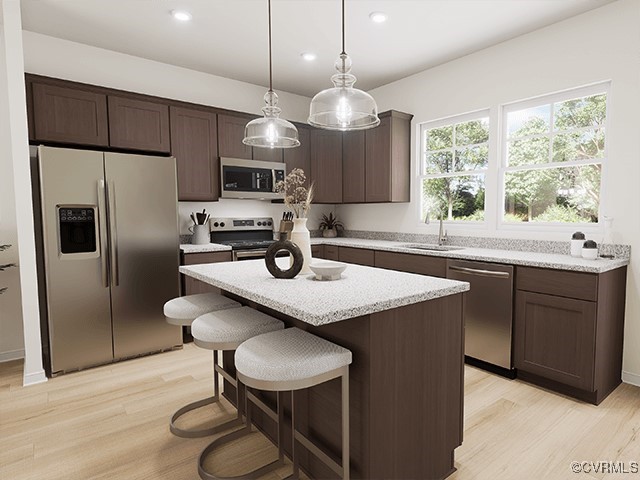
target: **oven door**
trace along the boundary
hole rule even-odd
[[[284,163],[277,163],[237,159],[221,158],[221,170],[222,198],[254,198],[265,199],[280,198],[282,195],[275,192],[275,188],[278,181],[284,180],[286,169]]]

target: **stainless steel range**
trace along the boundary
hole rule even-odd
[[[272,218],[266,217],[257,217],[253,218],[214,218],[210,219],[210,234],[211,242],[231,246],[234,261],[260,258],[264,258],[267,249],[274,241],[274,222]]]

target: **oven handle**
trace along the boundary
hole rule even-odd
[[[510,273],[508,272],[479,269],[457,266],[449,266],[448,269],[468,274],[488,277],[501,278],[510,278]]]
[[[238,261],[238,260],[255,258],[257,259],[265,257],[267,249],[259,249],[257,250],[250,250],[240,251],[234,250],[232,253],[232,257],[233,261]]]

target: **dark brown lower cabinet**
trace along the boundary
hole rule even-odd
[[[382,251],[375,251],[375,266],[381,268],[412,273],[445,278],[446,276],[446,258],[412,254],[408,254]]]
[[[599,274],[582,274],[524,267],[518,267],[516,275],[516,295],[514,337],[514,362],[518,378],[597,405],[621,383],[626,277],[626,267]],[[555,285],[558,274],[571,274],[573,280],[597,289],[576,291],[576,295],[584,298],[570,298],[565,295],[576,286],[560,285],[555,290],[559,295],[550,294],[549,285]],[[594,300],[584,300],[585,296]]]
[[[343,262],[356,264],[370,266],[374,266],[374,258],[375,254],[373,250],[364,249],[348,247],[339,247],[339,251],[338,258],[340,262]]]
[[[516,350],[515,363],[517,368],[584,390],[593,390],[593,373],[595,342],[596,303],[587,301],[522,291],[516,293]]]
[[[339,255],[339,247],[330,245],[324,245],[324,258],[330,260],[338,261],[340,260]]]
[[[312,257],[320,259],[325,258],[324,255],[324,245],[312,245],[311,248]]]
[[[222,252],[209,252],[182,254],[181,265],[191,265],[223,262],[232,261],[232,255],[231,251],[224,251]],[[182,285],[182,294],[183,296],[187,295],[212,292],[215,293],[220,293],[219,289],[213,286],[188,276],[181,275]]]

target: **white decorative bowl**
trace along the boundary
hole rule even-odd
[[[336,280],[340,278],[343,271],[346,269],[347,265],[339,262],[318,260],[311,263],[309,267],[315,274],[317,280]]]

